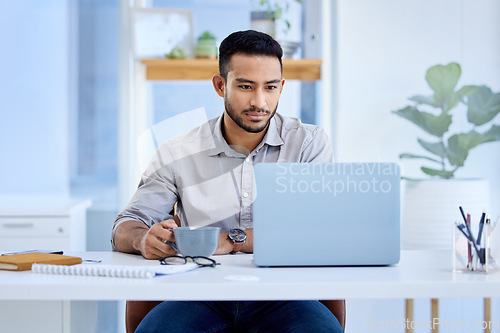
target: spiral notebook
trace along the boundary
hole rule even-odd
[[[177,274],[192,270],[198,267],[198,265],[194,263],[188,263],[181,265],[160,265],[138,266],[121,266],[113,265],[91,264],[83,264],[71,266],[67,266],[43,264],[34,264],[32,267],[32,273],[83,276],[106,277],[135,278],[152,278],[156,276]]]

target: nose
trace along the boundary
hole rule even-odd
[[[250,102],[252,107],[254,107],[260,109],[265,109],[266,107],[266,101],[264,92],[260,89],[256,89],[252,95],[252,98]]]

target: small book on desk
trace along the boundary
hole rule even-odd
[[[0,256],[0,269],[4,270],[21,271],[30,270],[35,263],[41,264],[64,265],[73,265],[82,263],[82,259],[78,257],[57,254],[33,252],[31,253],[23,253],[8,255],[4,255]]]

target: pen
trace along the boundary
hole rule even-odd
[[[456,221],[455,223],[458,228],[464,235],[468,241],[470,247],[471,243],[474,247],[477,253],[479,253],[479,249],[476,244],[476,242],[472,235],[471,236],[468,232],[468,230],[464,230],[465,228],[466,227],[462,224],[458,224]],[[472,254],[471,255],[472,257]]]
[[[482,248],[484,248],[484,252],[483,257],[484,265],[486,265],[486,270],[487,268],[487,264],[486,259],[490,258],[489,251],[490,246],[489,242],[491,235],[491,223],[490,216],[488,215],[485,220],[486,228],[487,228],[485,234],[483,243]]]
[[[467,219],[468,223],[466,225],[468,233],[470,237],[470,241],[468,245],[468,248],[470,248],[471,254],[471,261],[473,256],[474,257],[472,254],[471,243],[474,248],[475,252],[478,255],[476,256],[480,256],[480,251],[477,244],[478,244],[476,240],[475,240],[470,227],[471,219],[470,214],[467,214]]]
[[[466,228],[464,224],[460,224],[457,222],[455,222],[456,227],[460,230],[469,242],[471,242],[471,239],[467,232]]]
[[[472,243],[475,244],[475,242],[472,238],[472,233],[470,227],[471,218],[470,220],[470,214],[467,214],[467,217],[465,223],[466,228],[470,238],[469,238]],[[472,263],[473,265],[473,256],[470,241],[468,244],[468,253],[470,265],[470,268],[474,269],[473,268]],[[462,213],[463,215],[463,211],[462,209]]]
[[[180,253],[180,252],[175,243],[167,240],[164,240],[164,243],[168,244],[173,250],[179,253]],[[171,229],[169,229],[167,230],[173,233],[175,232]]]
[[[479,223],[479,230],[477,238],[477,244],[480,245],[481,243],[481,238],[484,225],[485,219],[485,212],[483,212],[481,218],[481,219]]]
[[[472,256],[470,243],[468,242],[467,246],[468,252],[468,267],[471,268],[472,262]],[[459,206],[459,209],[463,218],[465,224],[467,227],[468,222],[464,212],[462,206]],[[465,236],[468,237],[466,238],[470,240],[470,237]],[[468,227],[467,230],[469,230]],[[462,232],[464,232],[463,229]]]
[[[471,243],[474,243],[474,241],[467,232],[466,227],[463,223],[461,224],[457,222],[455,222],[456,227],[460,230],[465,237],[467,241],[468,251],[468,262],[467,266],[469,270],[474,270],[474,266],[473,263],[474,259],[477,259],[477,256],[473,256],[473,254],[471,250]]]
[[[462,207],[460,206],[459,205],[459,209],[463,218],[464,222],[467,223],[467,220]]]
[[[488,232],[487,237],[486,248],[485,259],[487,258],[489,263],[494,263],[495,261],[491,255],[491,241],[493,229],[493,226],[489,216],[488,217],[487,222],[488,226],[487,230]]]
[[[478,259],[483,266],[485,263],[485,252],[484,248],[482,251],[479,249],[480,239],[476,241],[472,233],[470,223],[471,225],[471,217],[468,213],[466,218],[463,210],[461,206],[459,206],[460,211],[465,222],[465,226],[467,230],[469,237],[465,237],[469,240],[468,245],[468,254],[469,268],[473,270],[475,265],[473,265],[473,260],[477,264]],[[480,227],[480,232],[478,236],[479,238],[481,234],[482,232],[482,228],[484,225],[484,220],[485,214],[484,212],[481,219],[482,225]],[[467,235],[461,226],[457,225],[464,235]],[[472,252],[472,247],[474,247],[474,255]]]

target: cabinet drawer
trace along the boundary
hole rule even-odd
[[[16,237],[45,236],[65,236],[69,235],[69,229],[70,223],[69,218],[63,217],[45,217],[41,218],[37,217],[0,217],[0,237]]]

